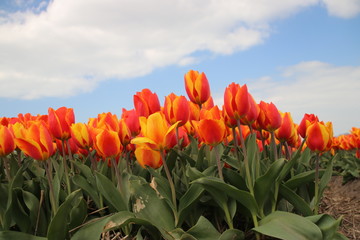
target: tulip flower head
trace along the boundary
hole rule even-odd
[[[327,125],[322,122],[314,122],[307,128],[306,135],[307,136],[306,141],[307,146],[313,151],[318,152],[322,152],[330,150],[331,146],[332,146],[333,132],[332,123],[328,121]]]
[[[171,95],[166,96],[164,104],[164,108],[163,111],[165,115],[166,118],[170,124],[174,124],[179,121],[178,125],[181,126],[185,124],[189,119],[190,113],[190,108],[189,104],[187,100],[184,96],[178,96],[173,93],[169,94]]]
[[[74,113],[72,108],[61,107],[56,110],[55,111],[52,107],[48,109],[48,119],[49,129],[53,136],[58,139],[65,140],[69,139],[71,135],[71,133],[70,126],[75,122],[75,118]]]
[[[241,86],[238,84],[232,83],[225,89],[224,98],[224,106],[227,113],[230,118],[235,118],[233,119],[239,120],[244,117],[245,117],[249,110],[250,104],[248,91],[246,85]]]
[[[160,103],[158,97],[156,93],[152,93],[149,89],[144,89],[140,92],[138,92],[134,95],[133,99],[135,108],[137,112],[140,116],[144,116],[147,117],[152,114],[158,111],[160,111]]]
[[[98,154],[105,159],[110,158],[114,158],[118,157],[122,150],[122,148],[119,137],[118,133],[114,131],[106,129],[100,129],[95,137],[94,146]]]
[[[306,137],[306,133],[307,129],[312,123],[320,121],[316,115],[312,114],[305,114],[303,118],[298,127],[298,132],[302,138],[304,138]]]
[[[140,128],[139,115],[136,111],[135,109],[129,110],[127,110],[123,108],[122,110],[122,114],[121,119],[125,119],[124,120],[130,131],[132,136],[133,137],[137,136],[140,132]]]
[[[1,125],[0,126],[0,157],[3,157],[9,154],[14,151],[16,146],[15,144],[14,137],[11,131],[8,127]]]
[[[260,109],[260,112],[258,117],[257,122],[261,128],[262,129],[271,132],[275,131],[277,129],[281,126],[281,116],[276,106],[272,103],[268,103],[261,101],[259,105]]]
[[[93,140],[91,136],[90,130],[88,125],[83,123],[76,123],[71,125],[71,138],[77,145],[79,147],[83,149],[88,149],[92,147],[93,145]]]
[[[204,72],[200,73],[197,71],[191,70],[186,73],[184,77],[185,83],[185,87],[187,94],[189,98],[192,102],[197,104],[200,106],[208,100],[211,94],[210,93],[210,88],[208,80]]]

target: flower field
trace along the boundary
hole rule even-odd
[[[144,89],[133,96],[134,108],[130,110],[123,109],[121,117],[111,113],[101,113],[95,118],[90,118],[87,123],[76,122],[74,109],[63,107],[57,109],[49,108],[47,115],[20,114],[16,117],[0,117],[0,239],[26,239],[31,240],[76,239],[185,239],[213,240],[240,239],[348,239],[338,230],[342,223],[340,217],[322,213],[319,209],[324,193],[333,175],[342,175],[345,182],[359,177],[360,139],[360,129],[353,127],[349,134],[334,137],[332,123],[319,120],[315,114],[305,114],[300,124],[294,123],[290,112],[281,112],[274,103],[256,102],[248,91],[247,86],[234,83],[229,84],[224,93],[224,105],[220,107],[213,104],[209,83],[205,74],[191,70],[184,75],[184,80],[187,97],[169,93],[162,106],[157,95],[148,89]]]

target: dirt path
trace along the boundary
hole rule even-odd
[[[342,185],[342,177],[334,176],[329,184],[329,187],[325,191],[321,206],[321,212],[331,215],[335,218],[343,217],[342,223],[340,229],[340,231],[350,239],[353,240],[360,240],[360,179],[357,179]]]

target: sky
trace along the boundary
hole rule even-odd
[[[213,98],[218,106],[222,107],[224,90],[231,83],[246,84],[257,102],[273,102],[281,112],[290,112],[295,122],[299,123],[305,113],[315,113],[323,122],[332,121],[335,135],[346,133],[353,127],[360,127],[360,0],[191,0],[106,0],[102,1],[92,0],[0,0],[0,117],[16,117],[19,113],[46,114],[50,106],[55,109],[64,106],[74,108],[76,122],[84,122],[100,113],[111,112],[120,116],[123,108],[133,109],[133,95],[145,88],[157,93],[162,104],[168,94],[186,95],[183,76],[191,69],[205,73],[209,81]]]

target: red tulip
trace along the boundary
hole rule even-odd
[[[124,119],[121,119],[119,123],[119,135],[120,141],[121,143],[124,147],[130,143],[131,137],[132,137],[131,132],[126,123]]]
[[[153,113],[160,111],[160,103],[158,97],[156,93],[152,93],[149,89],[144,89],[140,92],[138,92],[134,95],[133,99],[135,108],[137,112],[140,116],[144,116],[147,117]]]
[[[56,110],[55,110],[51,108],[48,109],[48,119],[49,129],[53,136],[58,139],[65,140],[69,139],[71,135],[71,133],[70,126],[75,122],[75,118],[74,113],[72,108],[71,108],[62,107]]]
[[[297,134],[297,132],[293,121],[290,113],[288,112],[286,112],[280,115],[282,115],[281,127],[276,130],[275,131],[275,135],[277,139],[281,142],[290,141],[293,135]]]
[[[0,157],[3,157],[9,154],[14,151],[16,147],[14,139],[14,136],[10,129],[7,127],[6,126],[0,125]]]
[[[259,105],[260,109],[260,112],[257,121],[261,129],[271,132],[275,131],[277,129],[281,126],[281,116],[277,108],[276,107],[273,103],[268,103],[261,101]]]
[[[184,96],[178,96],[173,93],[169,94],[171,95],[166,96],[164,104],[164,108],[163,111],[165,115],[166,118],[170,124],[174,124],[179,121],[178,126],[181,126],[185,124],[189,119],[190,113],[190,109],[189,104],[187,100]]]
[[[98,154],[104,158],[104,159],[109,158],[116,157],[120,154],[122,149],[118,133],[114,131],[106,129],[100,129],[100,130],[96,136],[94,142],[94,146]]]
[[[89,126],[83,123],[76,123],[71,125],[71,138],[77,145],[79,147],[83,149],[88,149],[92,147],[93,145],[93,140],[90,131]]]
[[[24,137],[15,138],[15,142],[18,147],[27,155],[35,159],[35,160],[42,161],[46,160],[54,154],[56,145],[53,143],[53,139],[49,131],[46,127],[44,123],[39,121],[40,122],[29,122],[29,128],[24,130]]]
[[[302,138],[305,138],[307,129],[312,123],[320,121],[316,115],[312,114],[305,114],[303,118],[298,127],[298,132]]]
[[[213,146],[218,144],[224,140],[226,132],[226,128],[225,124],[223,120],[211,119],[203,119],[199,121],[198,126],[198,133],[200,136],[203,142],[209,145]]]
[[[123,108],[122,110],[122,114],[121,118],[124,119],[124,120],[130,131],[132,136],[133,137],[137,136],[140,132],[140,128],[139,115],[136,111],[135,109],[129,110],[127,110]]]
[[[315,122],[308,126],[306,133],[307,138],[306,141],[307,146],[313,151],[317,152],[321,152],[325,151],[330,150],[332,142],[333,134],[332,124],[333,123],[329,122],[325,125],[323,122]]]
[[[185,83],[185,88],[190,100],[194,103],[201,105],[207,101],[210,97],[210,88],[208,80],[206,76],[203,72],[199,73],[198,71],[191,70],[186,73],[184,77]]]
[[[225,89],[224,98],[224,106],[227,113],[230,118],[235,118],[233,119],[239,120],[244,117],[245,117],[249,110],[250,105],[249,98],[248,90],[246,85],[241,86],[238,84],[232,83]]]

